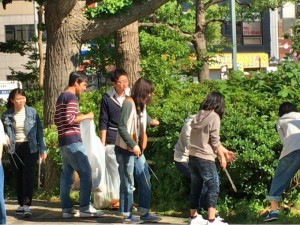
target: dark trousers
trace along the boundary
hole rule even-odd
[[[219,192],[219,178],[216,166],[214,161],[205,160],[194,156],[189,156],[189,167],[191,174],[191,182],[190,205],[190,209],[198,209],[199,205],[199,198],[201,197],[204,184],[207,187],[207,206],[208,208],[212,207],[216,209]]]
[[[191,183],[191,174],[189,169],[188,162],[180,162],[174,161],[175,163],[175,165],[178,171],[181,173],[188,183]],[[208,210],[208,205],[207,186],[205,185],[203,185],[202,192],[200,196],[199,203],[199,209],[201,209],[201,208],[206,211]]]
[[[10,156],[10,162],[12,166],[12,170],[15,181],[15,186],[18,202],[20,206],[26,205],[30,206],[32,201],[34,183],[34,179],[35,169],[37,163],[38,157],[38,153],[31,153],[30,148],[28,142],[24,142],[20,143],[16,143],[16,149],[15,153]]]

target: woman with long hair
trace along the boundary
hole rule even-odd
[[[146,110],[146,106],[151,103],[151,96],[154,91],[154,86],[150,81],[140,77],[135,83],[131,91],[131,97],[126,98],[123,104],[120,118],[118,126],[118,131],[115,146],[116,157],[119,165],[120,185],[120,210],[124,217],[123,222],[127,224],[138,224],[144,222],[156,222],[162,219],[149,213],[150,207],[151,190],[150,175],[147,163],[143,153],[146,147],[147,140],[146,129],[147,124],[154,126],[160,125],[158,121],[149,117]],[[132,215],[134,184],[134,174],[138,185],[138,210],[141,214],[140,218],[137,218]]]

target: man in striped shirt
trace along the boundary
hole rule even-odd
[[[95,209],[91,204],[90,199],[92,186],[91,169],[87,156],[82,143],[79,123],[84,120],[94,118],[93,111],[86,114],[80,114],[78,111],[78,95],[85,91],[87,86],[87,78],[84,72],[80,71],[70,73],[68,88],[57,98],[54,122],[57,127],[58,133],[59,147],[61,155],[63,168],[60,183],[60,194],[62,209],[62,214],[63,218],[79,217],[99,217],[103,215],[103,212]],[[80,178],[80,187],[79,210],[79,214],[73,207],[73,203],[70,197],[70,191],[73,180],[73,174],[74,170],[78,173]]]

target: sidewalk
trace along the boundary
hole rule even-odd
[[[122,220],[122,216],[116,211],[112,211],[104,210],[105,214],[102,218],[81,218],[63,219],[61,216],[61,211],[59,203],[53,203],[42,201],[33,201],[33,205],[31,208],[32,216],[29,218],[24,218],[20,215],[13,215],[18,206],[17,201],[13,200],[6,200],[7,220],[7,225],[26,225],[33,224],[54,225],[64,225],[68,224],[77,225],[86,225],[94,223],[106,224],[113,225],[123,225]],[[186,225],[188,221],[187,218],[167,217],[163,215],[162,219],[157,225],[163,224]]]
[[[122,216],[116,211],[112,211],[104,210],[105,214],[102,218],[83,218],[63,219],[61,216],[61,211],[59,203],[48,202],[44,201],[38,201],[34,200],[31,209],[33,215],[29,218],[24,218],[20,215],[13,215],[18,206],[17,201],[13,200],[6,200],[7,220],[7,225],[41,225],[39,224],[48,225],[86,225],[98,223],[102,225],[123,225],[122,220]],[[167,216],[162,216],[162,220],[158,223],[152,223],[152,225],[172,224],[173,225],[188,225],[188,218],[171,217]],[[267,225],[273,223],[265,223],[263,224],[255,224],[258,225]],[[275,222],[274,225],[283,225]],[[143,225],[149,225],[151,224],[143,223]],[[236,225],[241,225],[239,224],[233,224]],[[242,225],[247,225],[246,223]]]

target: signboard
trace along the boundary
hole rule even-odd
[[[246,36],[261,36],[261,23],[260,21],[256,21],[254,22],[248,22],[250,23],[243,22],[243,35]]]
[[[248,68],[267,68],[269,65],[269,58],[267,53],[237,53],[237,63],[240,67],[245,69]],[[225,53],[223,54],[219,54],[212,58],[212,62],[210,64],[209,68],[212,69],[220,69],[222,65],[223,66],[227,65],[229,67],[227,68],[232,68],[232,54],[230,53]]]
[[[19,81],[0,81],[0,99],[5,100],[3,101],[7,101],[10,91],[16,88],[22,88],[22,83]]]

